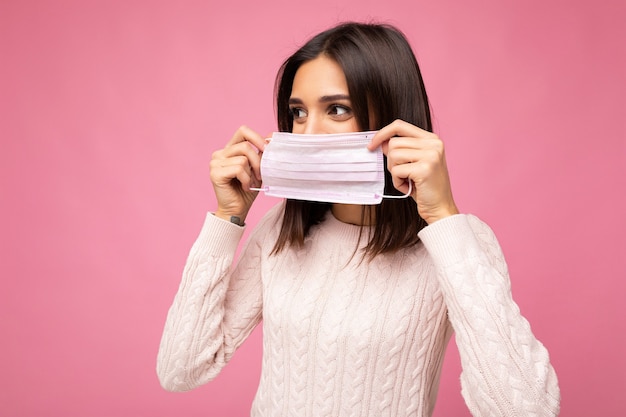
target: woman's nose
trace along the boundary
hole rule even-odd
[[[324,133],[323,128],[323,120],[318,116],[313,114],[309,114],[304,124],[302,133],[307,134],[319,134]]]

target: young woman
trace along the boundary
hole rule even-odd
[[[417,63],[406,38],[396,29],[383,25],[351,23],[340,25],[314,37],[284,63],[277,78],[278,130],[295,133],[322,134],[378,130],[368,146],[371,151],[381,146],[386,159],[385,195],[410,193],[411,199],[385,199],[378,205],[341,204],[287,199],[270,210],[252,232],[234,269],[230,267],[243,232],[243,223],[257,194],[249,189],[262,186],[260,166],[266,139],[245,126],[211,159],[211,176],[218,208],[209,214],[189,255],[181,284],[168,315],[156,367],[163,387],[173,391],[189,390],[213,379],[263,318],[263,368],[252,416],[430,416],[433,412],[445,348],[454,330],[462,361],[462,393],[473,416],[553,416],[559,413],[559,387],[545,347],[536,339],[511,296],[507,267],[491,228],[472,215],[460,214],[453,200],[442,141],[432,131],[428,101]]]

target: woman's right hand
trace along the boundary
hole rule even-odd
[[[260,170],[261,155],[265,145],[265,139],[260,135],[244,125],[237,130],[232,138],[223,149],[214,152],[210,164],[210,175],[217,201],[218,208],[215,213],[216,216],[229,221],[232,215],[238,217],[243,223],[258,192],[250,191],[250,188],[259,188],[262,182]]]

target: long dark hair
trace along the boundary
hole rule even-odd
[[[405,36],[397,29],[388,25],[360,23],[345,23],[316,35],[284,62],[279,71],[276,80],[276,102],[278,125],[280,131],[292,132],[293,121],[288,104],[296,72],[302,64],[323,55],[336,61],[344,71],[353,110],[360,130],[377,130],[400,118],[425,130],[432,131],[430,111],[428,100],[420,70],[413,52]],[[364,252],[371,259],[377,254],[394,252],[401,248],[413,245],[420,241],[417,234],[427,223],[419,216],[415,201],[411,198],[399,199],[383,199],[382,203],[375,206],[363,206],[362,219],[375,217],[375,226]],[[311,227],[322,221],[331,204],[287,199],[281,230],[272,253],[278,253],[288,245],[301,247]],[[385,194],[400,194],[393,186],[390,174],[385,168]],[[371,210],[376,210],[373,217]]]

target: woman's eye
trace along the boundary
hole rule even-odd
[[[295,108],[290,108],[290,112],[294,120],[298,120],[303,118],[306,117],[306,112],[301,108],[297,108],[293,107]]]
[[[334,105],[329,108],[329,113],[334,116],[341,119],[349,117],[351,115],[351,111],[352,110],[347,107],[339,105]]]

